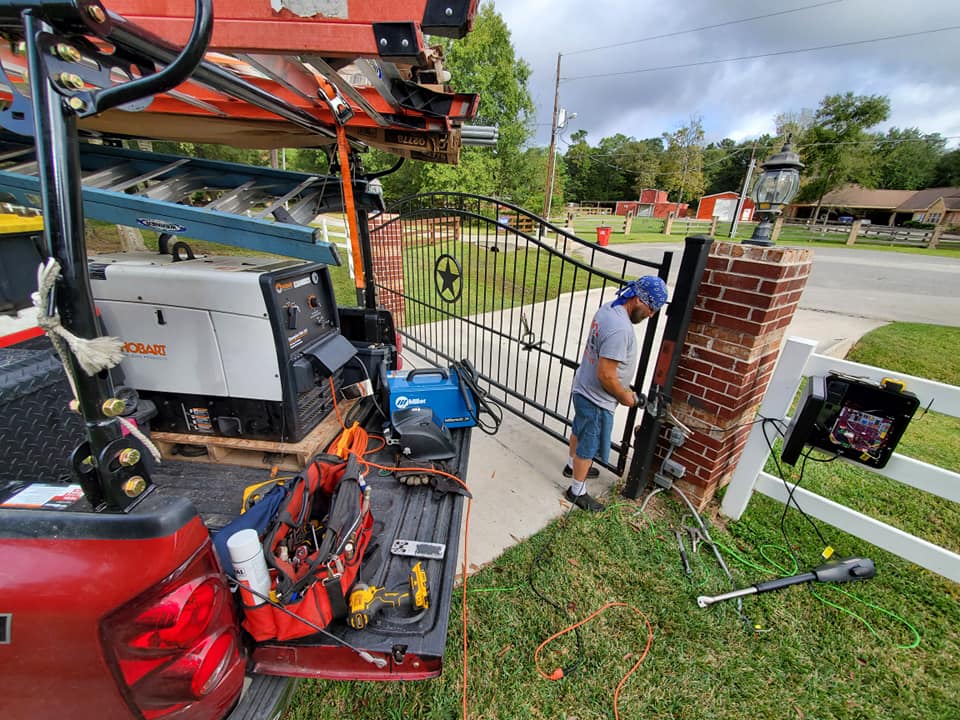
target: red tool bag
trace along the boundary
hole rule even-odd
[[[324,456],[308,466],[295,480],[268,529],[263,542],[264,556],[272,576],[271,595],[288,613],[269,603],[245,607],[244,627],[256,641],[295,639],[316,633],[318,628],[326,628],[332,620],[348,615],[347,595],[357,576],[364,553],[370,540],[373,520],[369,510],[369,493],[359,474],[359,463],[354,455],[346,462],[335,456]]]

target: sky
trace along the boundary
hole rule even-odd
[[[536,107],[536,144],[546,146],[550,138],[557,56],[561,52],[560,106],[577,115],[560,134],[560,152],[573,132],[586,129],[591,145],[618,132],[638,139],[659,136],[688,124],[692,116],[701,116],[707,142],[730,138],[740,141],[773,132],[776,114],[816,108],[823,96],[850,91],[865,95],[887,95],[891,103],[891,118],[877,129],[914,127],[948,137],[948,148],[960,147],[960,0],[772,0],[677,0],[657,3],[649,0],[496,0],[495,6],[510,30],[515,53],[531,67],[530,91]],[[769,54],[845,43],[859,44],[788,54]],[[636,72],[631,71],[706,62],[697,66]],[[765,55],[727,63],[712,60]],[[873,42],[859,42],[908,34],[912,36]],[[721,27],[683,32],[725,22]],[[672,37],[644,39],[674,33]]]

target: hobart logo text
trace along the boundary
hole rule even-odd
[[[121,348],[123,353],[136,355],[149,356],[166,356],[166,344],[150,344],[130,342],[125,342]]]
[[[394,403],[395,409],[402,410],[412,406],[422,405],[426,405],[426,400],[422,398],[410,398],[401,395],[396,398]]]

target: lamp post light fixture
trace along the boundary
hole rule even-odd
[[[762,218],[761,222],[756,226],[750,239],[744,240],[743,243],[765,246],[770,246],[774,244],[770,239],[773,226],[773,220],[781,210],[782,206],[789,203],[798,192],[800,183],[800,170],[805,166],[800,161],[798,154],[793,151],[789,135],[780,152],[773,155],[761,165],[762,173],[753,188],[752,197]]]

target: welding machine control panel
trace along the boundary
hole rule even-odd
[[[293,351],[325,336],[337,328],[335,305],[329,272],[324,265],[306,265],[284,273],[265,277],[270,286],[264,288],[270,315],[274,317],[276,327],[281,329],[288,349]]]

